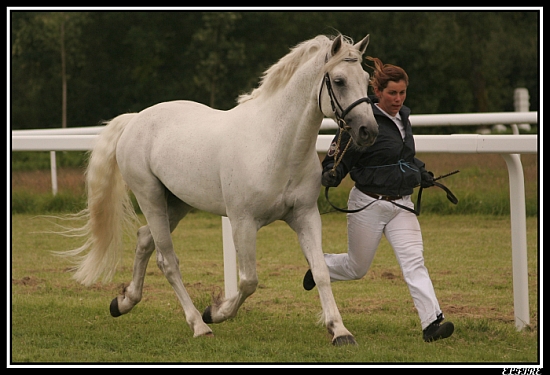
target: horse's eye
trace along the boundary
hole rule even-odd
[[[334,83],[335,85],[340,87],[345,86],[345,80],[340,78],[336,78],[338,79],[334,79]]]

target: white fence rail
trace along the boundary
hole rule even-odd
[[[413,127],[440,126],[477,126],[484,125],[507,124],[512,125],[512,129],[517,135],[517,124],[529,123],[527,124],[537,123],[537,112],[532,111],[530,112],[509,112],[487,113],[453,114],[438,114],[416,115],[411,115],[410,120]],[[324,119],[321,126],[321,130],[337,129],[337,124],[331,119]]]
[[[509,173],[511,220],[513,284],[515,324],[518,331],[530,324],[529,311],[525,195],[523,170],[519,154],[538,153],[537,135],[517,135],[517,124],[538,123],[538,112],[510,112],[504,113],[457,114],[429,115],[411,115],[411,123],[415,126],[480,125],[509,124],[516,127],[513,135],[490,135],[468,134],[444,135],[415,135],[417,152],[448,153],[486,153],[501,154],[505,159]],[[55,151],[84,151],[92,149],[95,139],[104,126],[79,128],[24,130],[12,131],[12,151],[50,151],[52,163],[52,182],[54,194],[57,190],[55,166]],[[222,217],[222,226],[224,254],[225,292],[226,296],[237,294],[237,280],[235,248],[233,244],[229,219]],[[326,152],[334,135],[318,135],[317,152]],[[323,120],[322,129],[335,127],[333,120]]]

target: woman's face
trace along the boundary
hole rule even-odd
[[[381,91],[376,88],[374,90],[375,94],[379,100],[378,106],[393,117],[399,112],[406,98],[406,94],[407,86],[405,80],[401,80],[397,82],[393,81],[389,81],[386,88]]]

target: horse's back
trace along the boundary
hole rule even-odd
[[[142,111],[128,124],[121,137],[117,146],[117,163],[125,179],[132,190],[143,188],[147,181],[158,180],[180,199],[197,208],[221,214],[225,213],[221,190],[220,171],[225,158],[221,156],[223,145],[231,135],[229,128],[224,130],[224,111],[216,110],[199,103],[188,101],[172,101],[157,104]]]
[[[149,126],[158,128],[164,126],[176,126],[180,127],[191,126],[201,126],[200,118],[219,115],[224,111],[217,110],[201,103],[185,100],[176,100],[156,104],[139,112],[140,123],[144,126]]]
[[[185,150],[185,148],[179,147],[171,148],[170,145],[178,142],[184,139],[187,146],[193,146],[194,138],[200,136],[200,134],[208,130],[208,122],[212,120],[215,125],[223,111],[216,110],[200,103],[189,101],[180,100],[160,103],[147,108],[141,111],[127,126],[119,142],[119,149],[122,149],[128,145],[135,149],[141,147],[150,152],[154,146],[166,149],[170,152],[175,152]]]
[[[192,111],[218,111],[204,104],[198,102],[187,100],[172,100],[174,101],[161,102],[144,109],[139,113],[145,113],[147,112],[165,108],[168,109],[173,109],[177,111],[191,110]]]

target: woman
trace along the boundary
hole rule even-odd
[[[332,281],[358,280],[367,273],[383,234],[392,246],[420,318],[424,341],[429,342],[451,336],[455,326],[450,322],[442,323],[444,316],[439,306],[432,283],[424,263],[422,234],[411,197],[414,188],[420,185],[426,188],[434,185],[433,174],[425,169],[424,163],[415,157],[415,144],[409,119],[410,109],[404,105],[408,84],[408,76],[402,68],[389,64],[384,64],[377,58],[366,57],[374,63],[374,73],[369,83],[374,88],[373,108],[379,127],[379,134],[374,144],[367,148],[346,147],[350,137],[347,132],[337,133],[323,162],[322,186],[336,187],[348,173],[355,183],[349,194],[348,209],[356,209],[369,205],[365,210],[347,214],[348,252],[340,254],[324,254]],[[306,290],[311,290],[315,285],[312,273],[308,270],[302,283]]]

